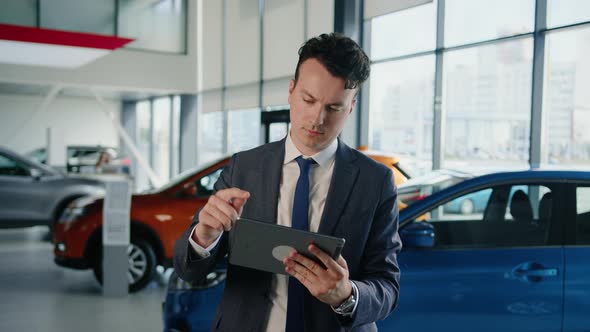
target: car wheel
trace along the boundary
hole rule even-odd
[[[156,270],[156,257],[154,251],[149,243],[142,239],[136,238],[132,238],[127,250],[128,260],[128,266],[127,277],[129,285],[129,292],[131,293],[139,291],[146,287],[153,278]],[[98,282],[102,285],[102,252],[96,256],[97,258],[93,267],[94,275]]]
[[[462,214],[466,215],[467,214],[472,214],[474,211],[474,203],[470,199],[466,199],[461,202],[461,204],[460,209]]]

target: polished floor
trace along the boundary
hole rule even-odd
[[[79,271],[61,268],[53,263],[52,245],[44,239],[46,232],[44,228],[36,228],[0,230],[0,331],[44,331],[48,332],[81,331],[85,332],[104,331],[162,331],[161,305],[165,292],[165,273],[159,273],[157,282],[152,282],[144,291],[121,298],[108,298],[103,296],[100,288],[91,271]]]

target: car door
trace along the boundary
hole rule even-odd
[[[547,185],[492,186],[475,192],[468,192],[448,202],[443,201],[429,210],[427,222],[433,226],[435,234],[435,243],[433,247],[424,249],[405,248],[399,257],[401,276],[401,289],[398,309],[384,322],[379,324],[381,329],[396,331],[537,331],[561,331],[563,283],[563,253],[559,238],[554,237],[552,224],[558,217],[557,213],[551,217],[539,209],[540,205],[552,207],[561,185]],[[478,195],[486,195],[486,207],[484,211],[463,214],[459,211],[450,214],[444,203],[451,205],[474,193]]]
[[[565,276],[564,317],[563,331],[588,331],[590,327],[590,207],[590,183],[582,185],[572,185],[568,201],[566,203],[572,213],[568,221],[566,235],[567,245],[565,249],[566,272]]]
[[[41,213],[34,203],[39,195],[38,187],[38,181],[31,176],[29,167],[8,155],[0,153],[0,220],[2,220],[0,227],[25,227],[39,224],[45,222],[46,216]]]

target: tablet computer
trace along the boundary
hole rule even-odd
[[[229,263],[232,264],[279,274],[287,274],[282,260],[294,250],[307,257],[323,265],[308,249],[308,245],[312,243],[330,255],[333,259],[337,259],[341,252],[345,242],[344,238],[339,238],[312,232],[295,229],[289,227],[242,218],[239,218],[230,233],[230,240]]]

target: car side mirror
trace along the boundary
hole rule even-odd
[[[197,186],[193,183],[187,183],[183,188],[182,192],[183,196],[188,197],[193,197],[197,195]]]
[[[31,168],[29,172],[30,172],[30,176],[36,180],[39,180],[42,176],[43,173],[39,170],[35,168]]]
[[[435,238],[435,234],[434,227],[430,224],[426,222],[415,221],[400,230],[400,236],[402,240],[403,246],[409,248],[430,248],[434,246]]]

